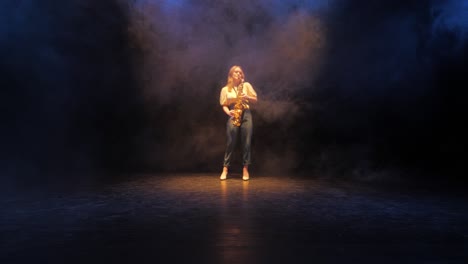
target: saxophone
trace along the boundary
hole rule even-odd
[[[244,101],[241,96],[243,91],[243,82],[241,82],[237,88],[236,95],[237,95],[237,99],[233,109],[234,110],[233,115],[232,121],[233,125],[239,127],[241,124],[242,120],[242,116],[243,112],[246,107],[246,103]]]

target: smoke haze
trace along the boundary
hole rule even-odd
[[[85,173],[107,171],[220,171],[224,152],[226,117],[218,103],[221,88],[225,85],[229,68],[239,64],[258,93],[259,101],[254,107],[253,170],[258,173],[306,172],[313,176],[325,175],[378,178],[390,169],[455,174],[462,166],[466,152],[466,130],[462,125],[466,115],[465,99],[468,21],[466,17],[468,1],[459,0],[441,1],[349,1],[345,0],[295,1],[264,0],[212,1],[105,0],[101,1],[70,1],[58,4],[53,1],[3,1],[0,5],[0,43],[2,100],[2,172],[12,178],[76,171]]]
[[[246,80],[252,83],[257,91],[261,100],[255,108],[259,124],[264,123],[280,122],[284,128],[298,116],[298,99],[294,95],[307,88],[314,77],[314,72],[320,67],[322,50],[325,45],[322,26],[319,17],[326,10],[316,4],[311,6],[297,7],[297,3],[282,4],[278,2],[258,1],[244,1],[236,2],[222,1],[176,2],[136,1],[131,10],[133,19],[130,30],[137,46],[141,47],[143,55],[140,62],[146,97],[152,105],[169,105],[176,112],[181,112],[180,116],[174,117],[166,127],[170,138],[163,139],[171,150],[165,154],[163,163],[171,167],[181,168],[180,159],[193,166],[193,151],[197,148],[196,157],[209,161],[217,160],[221,164],[224,147],[224,117],[218,103],[220,90],[225,85],[228,69],[235,64],[242,65],[246,74]],[[179,132],[191,131],[186,136]],[[154,108],[149,112],[158,113]],[[187,120],[189,111],[192,118]],[[214,144],[206,144],[209,140]],[[269,156],[279,154],[269,153]]]

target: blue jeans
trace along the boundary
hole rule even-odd
[[[240,132],[241,144],[243,156],[243,165],[246,166],[251,164],[251,148],[252,126],[252,116],[250,110],[246,109],[243,113],[240,127],[234,126],[232,123],[232,117],[228,119],[226,126],[227,128],[227,142],[223,166],[225,167],[229,167],[231,162],[232,155]]]

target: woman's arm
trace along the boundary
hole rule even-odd
[[[247,89],[247,93],[246,94],[245,93],[243,98],[248,100],[250,104],[251,103],[256,103],[257,101],[257,95],[255,91],[250,83],[245,83]]]
[[[257,101],[257,97],[255,96],[251,96],[245,95],[245,97],[243,97],[249,101],[249,103],[256,103]]]
[[[226,105],[227,103],[227,87],[223,87],[220,94],[220,105],[221,105],[223,110],[227,115],[232,116],[232,114],[229,109],[230,108]]]
[[[229,108],[229,107],[224,105],[223,107],[223,111],[229,116],[232,116],[233,114]]]

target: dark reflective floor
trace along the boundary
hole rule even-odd
[[[369,185],[293,177],[253,176],[249,182],[242,181],[239,174],[220,182],[215,174],[181,174],[177,175],[141,175],[111,183],[63,189],[55,187],[48,191],[3,192],[1,196],[0,237],[1,248],[0,263],[376,263],[465,263],[468,259],[468,211],[466,195],[411,189],[373,187]]]

